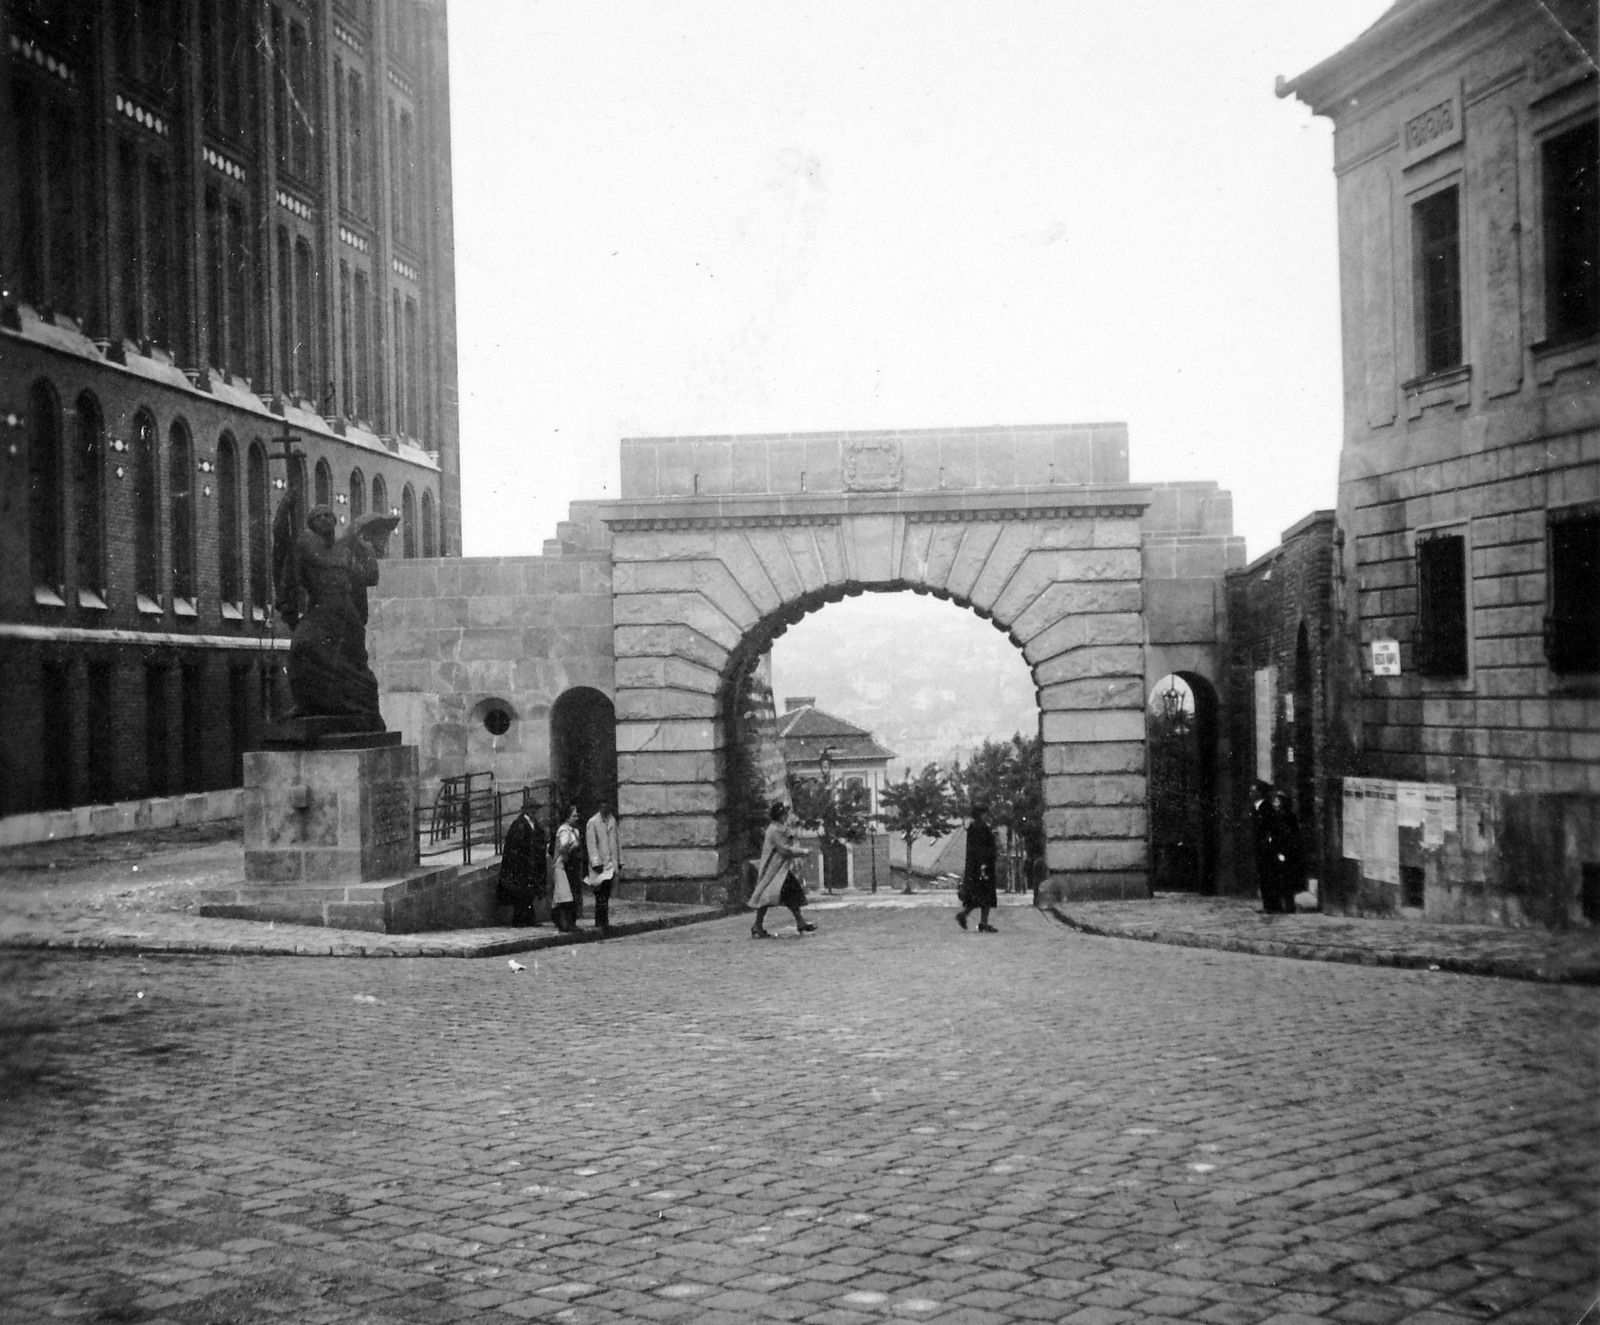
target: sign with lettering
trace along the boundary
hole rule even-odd
[[[410,786],[403,782],[373,784],[369,793],[371,832],[371,843],[378,844],[405,839],[412,832],[412,811]]]
[[[1402,110],[1400,139],[1402,168],[1409,167],[1463,141],[1463,126],[1460,79],[1456,78],[1431,84],[1407,100]]]
[[[1396,676],[1401,674],[1399,641],[1391,639],[1378,639],[1372,641],[1370,646],[1373,675],[1378,676]]]

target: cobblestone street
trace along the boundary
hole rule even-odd
[[[820,933],[756,944],[738,917],[615,942],[488,959],[356,960],[31,951],[0,954],[5,1035],[3,1319],[210,1323],[558,1320],[1072,1322],[1516,1322],[1577,1325],[1596,1284],[1595,1037],[1600,990],[1244,955],[1088,936],[1021,905],[1001,909],[998,937],[958,931],[946,906],[817,907]]]

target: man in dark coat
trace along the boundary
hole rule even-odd
[[[1280,789],[1273,792],[1272,803],[1274,824],[1272,837],[1279,913],[1290,914],[1295,912],[1295,895],[1305,888],[1306,873],[1303,846],[1297,817],[1288,793]]]
[[[525,794],[521,810],[507,831],[504,839],[496,895],[497,902],[513,909],[512,925],[526,926],[539,924],[541,904],[548,905],[547,850],[545,835],[535,816],[535,805],[531,794]]]
[[[1253,784],[1250,798],[1254,863],[1263,912],[1276,913],[1278,909],[1275,831],[1275,815],[1272,802],[1272,788],[1260,779]]]
[[[971,820],[966,831],[966,852],[962,884],[958,895],[961,907],[956,916],[957,924],[966,930],[968,916],[973,908],[980,911],[979,933],[998,933],[997,929],[988,923],[990,910],[997,905],[996,886],[996,843],[993,831],[986,822],[987,804],[976,800],[971,807]]]

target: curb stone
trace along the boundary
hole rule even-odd
[[[610,941],[587,929],[569,935],[555,932],[460,945],[421,942],[423,935],[371,935],[370,941],[354,938],[366,931],[330,931],[352,937],[327,944],[150,936],[0,938],[0,949],[285,957],[283,956],[485,958],[585,943],[611,941],[652,932],[722,919],[744,908],[699,908],[687,913],[620,922],[613,926]],[[410,939],[410,943],[396,943],[395,939]]]
[[[1513,959],[1393,951],[1341,945],[1251,939],[1229,936],[1097,925],[1069,914],[1059,903],[1048,906],[1049,913],[1066,926],[1092,936],[1148,942],[1172,946],[1208,949],[1281,958],[1432,971],[1560,984],[1600,985],[1600,967],[1584,966],[1557,971]]]

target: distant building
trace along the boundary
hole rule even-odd
[[[1595,7],[1589,0],[1401,0],[1345,49],[1282,87],[1334,122],[1343,314],[1344,433],[1337,512],[1340,553],[1333,588],[1345,648],[1336,668],[1348,697],[1340,717],[1352,759],[1340,813],[1343,895],[1357,909],[1557,925],[1600,923],[1600,129],[1597,124]]]
[[[824,772],[838,784],[861,787],[867,792],[869,816],[880,812],[880,796],[888,781],[888,761],[896,756],[867,731],[815,707],[815,696],[786,697],[785,710],[777,719],[777,732],[788,773],[800,778],[820,778]],[[889,838],[875,823],[862,842],[836,846],[831,858],[809,857],[801,867],[811,882],[821,884],[825,875],[828,888],[886,886],[889,880]]]
[[[778,733],[788,771],[798,777],[821,777],[825,757],[832,777],[838,784],[863,787],[869,794],[869,813],[876,815],[880,809],[879,798],[888,781],[888,763],[896,755],[880,744],[868,731],[816,708],[814,696],[786,697],[784,713],[778,717]]]
[[[0,0],[0,438],[10,459],[0,478],[0,660],[6,739],[0,746],[0,815],[235,787],[286,639],[272,619],[269,520],[287,484],[348,520],[372,509],[400,515],[391,558],[459,555],[460,531],[448,92],[445,0]],[[303,457],[286,469],[280,438],[287,430]]]

